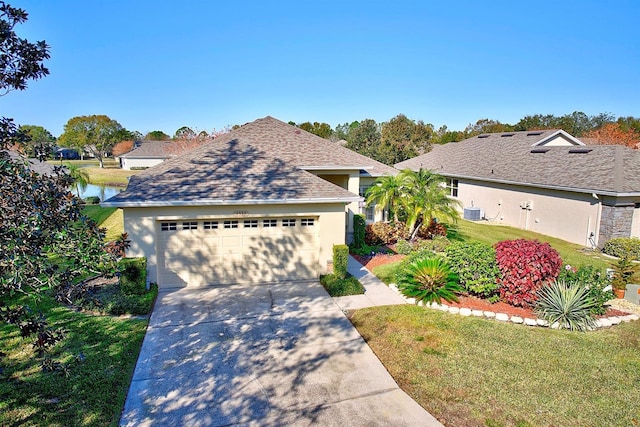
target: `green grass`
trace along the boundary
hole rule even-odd
[[[460,220],[456,225],[450,227],[448,238],[453,241],[458,240],[471,241],[469,240],[479,241],[493,245],[499,241],[517,239],[535,239],[540,241],[549,243],[552,247],[558,251],[562,258],[563,262],[571,265],[575,267],[590,265],[601,270],[611,267],[611,261],[604,257],[597,251],[588,250],[581,246],[556,238],[533,232],[506,226],[486,224],[464,220]]]
[[[351,320],[402,389],[446,425],[535,426],[542,425],[631,426],[640,424],[640,321],[622,324],[614,328],[585,333],[551,330],[463,317],[410,305],[367,308],[357,311]]]
[[[320,282],[325,288],[330,296],[334,297],[363,294],[365,290],[361,283],[354,277],[348,274],[343,280],[332,274],[320,275]]]
[[[91,167],[83,168],[89,176],[89,182],[98,185],[102,184],[105,185],[117,185],[126,186],[128,182],[129,177],[141,171],[137,171],[123,170],[118,167],[107,168]]]
[[[122,209],[112,208],[104,208],[98,205],[88,205],[83,208],[83,212],[92,219],[99,225],[107,229],[105,240],[108,241],[114,241],[124,232],[123,213]]]
[[[396,281],[396,274],[401,263],[401,261],[385,264],[374,267],[372,271],[374,275],[375,275],[386,284],[395,283]]]
[[[146,319],[124,318],[91,315],[59,306],[52,298],[44,296],[38,304],[37,310],[42,311],[52,325],[65,331],[65,339],[53,349],[52,355],[56,361],[69,364],[69,377],[63,377],[56,373],[42,373],[37,362],[33,358],[33,351],[30,342],[21,338],[17,328],[4,324],[0,325],[0,351],[7,355],[1,361],[3,370],[0,376],[0,425],[15,426],[20,425],[33,426],[50,425],[65,426],[69,425],[96,426],[117,425],[137,358],[148,323]],[[83,360],[78,359],[79,354],[83,356]]]

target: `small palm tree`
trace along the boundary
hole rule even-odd
[[[402,179],[399,175],[395,176],[387,175],[377,179],[374,185],[369,188],[366,193],[366,201],[367,205],[375,204],[375,208],[379,211],[385,209],[387,206],[393,213],[396,223],[398,219],[397,214],[400,200],[403,194]]]
[[[72,178],[74,183],[73,185],[76,191],[78,197],[80,198],[80,192],[85,190],[89,182],[89,176],[87,172],[81,168],[76,165],[70,164],[66,164],[67,174]]]
[[[421,169],[417,171],[407,169],[400,172],[400,177],[404,194],[402,201],[403,207],[407,214],[407,225],[411,233],[411,240],[414,240],[421,226],[428,224],[434,219],[456,222],[460,216],[458,209],[460,202],[450,197],[444,184],[444,178],[428,170]]]

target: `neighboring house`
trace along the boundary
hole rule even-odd
[[[283,280],[317,279],[319,274],[326,272],[332,260],[333,246],[347,242],[353,232],[353,215],[363,211],[362,199],[359,195],[381,175],[398,173],[395,169],[368,158],[332,142],[270,117],[266,117],[244,125],[203,145],[131,177],[128,189],[101,204],[106,207],[123,208],[125,229],[131,240],[128,256],[146,256],[148,264],[149,281],[158,281],[161,288],[180,286],[198,286],[241,282],[256,283]]]
[[[171,141],[146,141],[141,143],[131,151],[123,155],[119,156],[121,168],[125,170],[131,170],[148,168],[157,165],[174,156],[176,154],[171,151],[172,143]]]
[[[80,159],[80,155],[79,155],[77,150],[69,148],[59,148],[55,151],[55,155],[56,159],[71,160],[73,160]]]
[[[475,216],[491,223],[508,225],[545,234],[590,247],[602,246],[607,240],[616,237],[640,236],[640,151],[620,146],[587,145],[562,130],[537,131],[484,134],[458,142],[434,147],[430,152],[394,165],[399,169],[429,169],[447,178],[450,194],[462,202],[467,218]]]

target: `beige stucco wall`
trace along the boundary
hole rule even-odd
[[[595,198],[590,194],[575,193],[554,190],[536,189],[521,186],[501,184],[490,184],[466,180],[459,180],[458,198],[462,203],[463,207],[477,207],[482,209],[487,222],[495,224],[507,225],[556,237],[578,244],[586,246],[598,245],[597,238],[600,225],[601,200]],[[590,233],[594,233],[592,240],[589,239]],[[522,208],[527,204],[531,208]]]
[[[318,216],[319,236],[318,272],[322,273],[326,272],[327,262],[332,261],[333,245],[345,243],[345,211],[344,204],[331,204],[270,205],[219,206],[207,207],[174,207],[152,208],[124,208],[124,227],[131,240],[131,246],[127,252],[127,256],[134,257],[147,256],[148,278],[151,282],[158,282],[158,240],[157,235],[160,220],[212,219],[233,218],[243,219],[288,216],[286,217]]]
[[[133,168],[146,168],[154,166],[159,164],[165,161],[165,159],[155,158],[150,158],[146,159],[140,158],[133,158],[121,157],[121,163],[122,169],[126,170],[130,170]]]

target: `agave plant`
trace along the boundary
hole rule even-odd
[[[582,331],[588,330],[596,327],[596,321],[591,312],[597,304],[590,295],[588,289],[576,283],[565,282],[560,280],[542,288],[538,293],[538,299],[535,307],[535,311],[539,318],[546,320],[551,325],[557,322],[560,328]]]
[[[440,303],[442,299],[450,302],[457,301],[456,293],[463,291],[458,284],[458,275],[452,271],[446,261],[439,258],[424,258],[416,261],[409,265],[400,277],[398,288],[405,296],[414,298],[418,301],[431,302],[436,302]]]

